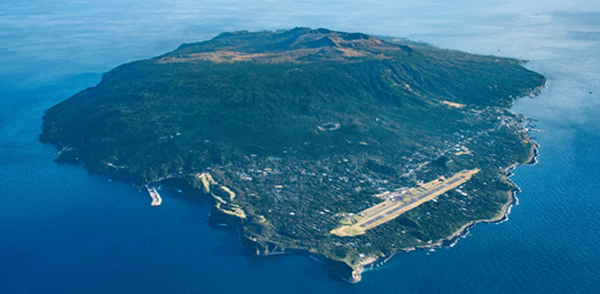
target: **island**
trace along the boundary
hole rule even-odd
[[[546,78],[523,67],[523,60],[471,54],[407,40],[319,29],[297,28],[291,30],[224,33],[210,40],[186,45],[156,58],[127,63],[107,72],[97,86],[86,89],[46,111],[40,141],[55,144],[60,150],[57,162],[82,163],[88,170],[135,183],[149,190],[155,206],[162,201],[155,188],[160,186],[207,200],[213,207],[208,221],[213,224],[225,224],[239,231],[246,253],[257,256],[287,253],[304,253],[322,262],[335,274],[353,283],[361,280],[361,272],[399,252],[441,245],[452,240],[475,223],[503,220],[518,188],[508,179],[510,167],[533,160],[536,144],[527,136],[527,119],[508,110],[516,98],[536,95],[544,85]]]

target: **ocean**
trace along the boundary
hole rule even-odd
[[[600,4],[596,1],[488,1],[428,0],[409,3],[398,1],[218,1],[150,0],[144,1],[22,0],[0,2],[0,196],[0,293],[596,293],[600,287],[600,62]],[[286,29],[301,26],[411,38],[444,48],[530,60],[525,66],[548,77],[548,84],[539,97],[519,99],[511,110],[533,119],[538,131],[529,134],[540,146],[536,165],[516,167],[512,180],[522,189],[507,221],[496,224],[478,224],[451,246],[397,254],[382,266],[366,271],[360,284],[349,284],[331,275],[321,264],[304,255],[286,255],[254,258],[244,255],[236,231],[208,226],[209,207],[205,202],[165,191],[161,207],[150,207],[151,198],[130,183],[109,180],[106,176],[90,173],[81,166],[53,163],[57,149],[38,142],[44,110],[99,82],[103,73],[122,63],[152,57],[176,49],[180,44],[205,40],[225,31]]]

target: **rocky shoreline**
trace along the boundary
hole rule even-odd
[[[208,220],[210,225],[222,227],[228,227],[238,231],[241,244],[247,254],[254,257],[287,254],[303,254],[325,265],[333,275],[351,283],[360,282],[362,273],[376,266],[382,265],[397,254],[417,250],[448,246],[455,243],[458,239],[468,234],[468,230],[479,223],[499,223],[507,220],[513,205],[518,204],[516,193],[520,191],[519,187],[510,180],[511,171],[519,165],[536,165],[540,145],[528,137],[528,141],[532,143],[529,155],[523,163],[516,163],[504,169],[507,173],[503,178],[515,188],[509,192],[509,200],[493,218],[468,222],[451,235],[432,244],[401,249],[384,256],[365,256],[356,269],[341,261],[331,259],[307,250],[283,248],[279,247],[275,244],[265,247],[254,241],[243,237],[241,233],[243,229],[243,222],[237,217],[222,212],[217,209],[215,199],[211,194],[197,189],[188,185],[185,180],[179,179],[176,175],[162,179],[157,183],[175,191],[182,192],[192,197],[200,197],[207,201],[212,207]],[[539,93],[540,89],[536,89],[526,96],[533,97]]]
[[[529,155],[523,163],[516,163],[504,169],[506,175],[502,177],[515,188],[509,192],[509,200],[493,218],[468,222],[451,235],[432,244],[401,249],[384,256],[367,256],[354,268],[341,261],[331,259],[307,250],[283,248],[279,247],[274,243],[265,247],[256,242],[242,236],[243,223],[239,218],[221,211],[217,208],[214,196],[209,191],[202,191],[188,185],[185,180],[179,179],[176,175],[162,179],[158,183],[170,189],[182,192],[193,197],[200,197],[207,201],[212,207],[208,220],[210,225],[222,227],[229,227],[238,231],[241,244],[247,254],[251,256],[265,256],[287,254],[303,254],[325,265],[333,275],[351,283],[358,283],[362,277],[362,273],[376,266],[382,265],[398,253],[403,253],[415,250],[428,249],[438,247],[449,246],[468,233],[469,229],[480,223],[499,223],[508,219],[512,206],[518,203],[516,194],[521,189],[510,180],[511,171],[519,165],[533,165],[537,163],[539,145],[528,137],[528,141],[532,143]],[[541,89],[536,89],[526,96],[532,97],[538,94]]]
[[[522,190],[509,178],[513,175],[510,171],[514,169],[519,165],[533,165],[537,164],[537,158],[539,154],[538,148],[542,146],[527,136],[527,140],[532,144],[529,155],[525,161],[521,163],[516,163],[504,169],[507,173],[502,179],[510,183],[515,188],[511,191],[508,191],[509,195],[509,200],[493,218],[468,222],[451,235],[432,244],[403,249],[393,252],[389,256],[379,257],[368,257],[362,262],[356,270],[353,270],[352,275],[346,280],[352,283],[358,283],[361,279],[361,275],[364,271],[372,268],[377,265],[382,265],[398,253],[406,253],[414,250],[427,249],[446,246],[454,243],[460,238],[468,234],[469,229],[480,223],[500,223],[507,220],[513,206],[519,203],[516,194]],[[537,96],[545,85],[545,84],[534,90],[526,96],[533,97]]]
[[[363,271],[399,252],[444,245],[478,222],[503,220],[516,196],[502,197],[495,192],[517,189],[497,167],[522,160],[529,145],[477,149],[483,161],[465,160],[448,170],[441,152],[445,143],[457,140],[454,134],[472,139],[471,130],[485,135],[507,125],[510,131],[495,138],[503,144],[506,135],[518,145],[527,129],[518,124],[522,117],[503,116],[507,107],[525,91],[533,98],[545,84],[545,77],[521,67],[522,61],[434,49],[423,50],[416,58],[411,57],[418,49],[384,42],[362,34],[350,34],[320,29],[297,28],[286,32],[226,33],[208,41],[182,45],[179,49],[157,58],[122,65],[105,74],[99,86],[87,89],[46,111],[40,141],[72,146],[59,154],[58,162],[83,162],[87,169],[130,180],[141,185],[156,183],[205,199],[212,207],[208,223],[238,229],[244,249],[251,255],[302,253],[323,261],[335,274],[351,282],[359,282]],[[441,161],[432,165],[431,175],[444,174],[459,166],[486,167],[494,179],[506,177],[503,186],[483,188],[484,192],[494,194],[492,206],[470,207],[480,213],[441,223],[443,229],[421,241],[419,235],[424,229],[414,230],[410,238],[397,238],[408,248],[397,249],[385,234],[371,234],[373,244],[342,244],[322,229],[337,225],[340,221],[328,210],[319,208],[333,206],[340,212],[350,205],[372,202],[372,192],[399,177],[397,171],[387,165],[398,167],[415,158],[421,160],[418,167],[410,165],[411,172],[432,162],[424,160],[437,155]],[[280,157],[266,157],[268,161],[254,160],[256,153],[290,152],[294,154],[300,149],[305,151],[284,167],[298,167],[283,171],[269,167],[272,160]],[[247,63],[248,37],[255,41],[251,48],[264,55],[265,60]],[[230,41],[242,62],[223,65],[220,53],[232,51]],[[286,86],[272,88],[270,83],[291,72],[295,75]],[[339,154],[353,154],[352,166],[346,167],[347,159],[331,162]],[[370,57],[364,60],[339,54],[348,50]],[[323,117],[315,109],[321,109],[347,126]],[[473,113],[456,110],[464,104],[473,103]],[[305,175],[304,166],[324,173],[310,172],[299,182],[297,174]],[[292,201],[272,212],[281,197]],[[455,216],[454,211],[431,211],[439,216]],[[287,103],[290,94],[307,100]],[[374,83],[361,83],[365,77],[377,77]],[[394,88],[400,80],[407,82],[402,90]],[[456,97],[456,102],[437,101],[445,97]],[[248,173],[264,179],[251,185],[252,177]],[[196,66],[199,52],[203,53],[202,66]],[[213,75],[229,82],[214,84]],[[160,204],[159,195],[152,193],[154,205]],[[449,126],[447,134],[437,126],[444,123]],[[331,197],[320,197],[325,186]],[[257,76],[257,70],[277,73]],[[336,47],[324,56],[319,50]],[[307,133],[299,137],[297,124]],[[323,184],[324,179],[335,182],[337,186]],[[300,71],[292,61],[305,64]],[[409,84],[423,88],[415,93]],[[492,81],[503,86],[486,87]],[[214,113],[226,119],[214,121]],[[455,156],[472,153],[465,149]],[[380,154],[382,158],[370,158],[371,154]],[[402,159],[396,152],[406,150]],[[275,182],[266,181],[274,173]],[[486,71],[485,76],[470,73]],[[314,91],[315,95],[306,95],[306,90]],[[453,233],[454,228],[469,222]],[[435,141],[446,138],[443,145]],[[172,97],[180,97],[174,105]],[[323,71],[322,65],[332,70]]]
[[[514,169],[518,165],[527,165],[534,164],[539,153],[536,149],[541,146],[535,142],[530,140],[533,144],[530,152],[530,156],[522,163],[512,165],[504,169],[508,174],[503,178],[514,186],[513,190],[509,191],[509,200],[493,218],[489,219],[473,221],[465,224],[459,229],[451,235],[432,244],[403,249],[395,251],[386,256],[381,257],[371,256],[367,256],[361,261],[356,269],[349,266],[346,263],[325,257],[306,250],[279,248],[273,243],[273,250],[269,251],[268,245],[266,249],[257,243],[245,238],[240,235],[242,245],[247,253],[252,256],[265,256],[287,254],[303,254],[325,265],[333,275],[351,283],[357,283],[361,281],[363,272],[367,271],[375,266],[383,265],[385,263],[397,254],[404,253],[416,250],[422,250],[439,247],[450,246],[458,241],[458,239],[468,234],[469,229],[480,223],[500,223],[508,219],[512,207],[518,203],[518,199],[516,195],[521,189],[509,179],[511,175],[510,170]],[[242,228],[241,223],[232,226],[239,232]],[[211,212],[211,224],[216,225],[213,217]],[[258,247],[264,248],[262,251]]]

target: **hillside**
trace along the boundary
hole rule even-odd
[[[482,56],[424,46],[402,45],[361,34],[297,28],[289,31],[224,33],[208,41],[182,45],[177,50],[155,58],[124,64],[105,74],[97,86],[87,89],[48,110],[44,117],[42,140],[62,147],[58,162],[83,162],[88,169],[135,182],[176,186],[192,196],[202,196],[214,205],[211,222],[232,224],[241,231],[242,241],[249,253],[260,255],[288,251],[307,252],[326,261],[337,273],[356,281],[364,264],[397,251],[439,242],[472,221],[492,219],[511,201],[513,186],[506,179],[505,167],[528,160],[534,146],[523,131],[523,119],[507,110],[517,97],[534,93],[545,81],[544,77],[521,67],[522,61],[491,56]],[[404,214],[395,220],[355,237],[338,237],[328,233],[338,226],[344,213],[360,211],[382,201],[373,195],[408,187],[465,169],[483,170],[457,192],[451,191]]]

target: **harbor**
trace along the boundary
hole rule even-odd
[[[157,191],[156,188],[152,187],[146,186],[146,188],[152,200],[151,205],[152,206],[157,206],[161,205],[162,201],[162,199],[160,195]]]

